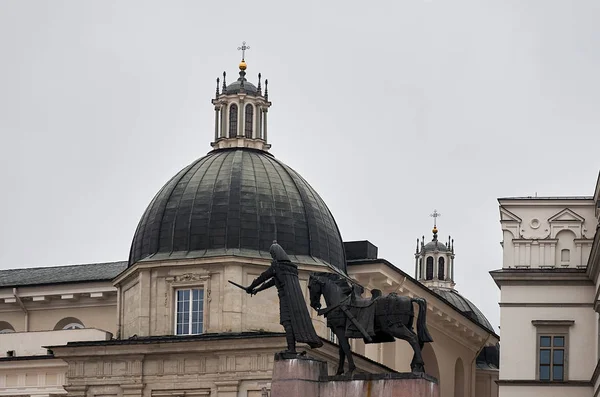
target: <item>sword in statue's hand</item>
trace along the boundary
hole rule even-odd
[[[247,292],[247,287],[245,287],[230,280],[228,280],[229,283]],[[252,297],[253,294],[254,293],[250,293]]]

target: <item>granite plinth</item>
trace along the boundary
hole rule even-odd
[[[327,362],[307,357],[288,359],[276,355],[275,359],[271,393],[271,397],[407,397],[440,397],[438,380],[426,374],[401,373],[366,374],[360,373],[349,376],[327,376]]]

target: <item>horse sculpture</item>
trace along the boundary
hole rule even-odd
[[[369,300],[359,296],[364,289],[357,284],[352,289],[348,282],[337,274],[321,272],[315,272],[310,275],[308,288],[310,292],[310,306],[327,318],[327,325],[337,337],[340,345],[337,375],[344,374],[344,363],[346,356],[348,361],[348,374],[352,374],[355,368],[348,338],[363,338],[366,343],[394,342],[396,338],[406,340],[411,346],[414,352],[411,367],[412,372],[419,373],[424,372],[424,364],[421,352],[424,344],[433,341],[426,327],[426,300],[419,298],[411,298],[391,293],[383,297],[380,290],[371,290],[372,296]],[[417,333],[412,330],[414,316],[414,302],[418,305]],[[321,309],[321,295],[325,300],[327,308]]]

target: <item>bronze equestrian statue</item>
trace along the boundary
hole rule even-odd
[[[291,356],[296,355],[296,342],[306,343],[312,348],[322,347],[323,343],[315,331],[299,281],[297,265],[290,261],[289,257],[280,245],[275,242],[270,246],[270,253],[273,259],[269,268],[253,281],[251,285],[244,289],[251,295],[274,286],[277,288],[279,300],[280,323],[284,328],[286,334],[287,348],[283,353]]]
[[[383,296],[380,290],[372,290],[370,299],[361,298],[364,289],[356,283],[351,288],[346,279],[337,274],[322,272],[315,272],[310,274],[309,285],[311,306],[321,315],[327,317],[327,325],[336,335],[340,343],[339,355],[338,376],[343,373],[345,356],[347,357],[349,370],[346,374],[351,374],[355,369],[348,338],[363,338],[368,343],[394,342],[396,338],[406,340],[411,346],[414,352],[411,367],[412,372],[419,373],[424,372],[424,365],[421,352],[425,344],[433,341],[427,329],[426,322],[426,314],[427,310],[426,301],[421,298],[411,298],[393,293]],[[418,306],[418,314],[416,334],[412,329],[415,315],[414,306],[415,302]],[[321,310],[321,295],[325,300],[327,308]]]

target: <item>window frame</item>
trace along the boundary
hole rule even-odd
[[[236,138],[239,133],[239,106],[235,103],[230,104],[228,111],[229,113],[228,127],[227,138]]]
[[[432,256],[427,256],[425,263],[425,280],[433,280],[435,276],[435,258]],[[431,268],[431,277],[429,277],[429,271]],[[431,262],[429,261],[431,258]]]
[[[195,285],[183,285],[174,287],[172,295],[173,296],[172,315],[173,315],[172,322],[173,325],[172,332],[174,336],[181,336],[200,335],[206,332],[206,312],[207,290],[203,284]],[[190,314],[188,328],[189,333],[177,334],[178,316],[178,292],[186,290],[190,291],[190,307],[189,312]],[[201,305],[202,309],[201,320],[202,328],[200,333],[192,333],[192,303],[191,305],[193,290],[202,290],[202,301]]]
[[[569,354],[570,350],[569,333],[569,328],[574,324],[574,320],[532,320],[532,324],[536,327],[535,354],[536,354],[536,380],[549,383],[564,382],[569,380],[568,372],[569,368]],[[553,380],[553,370],[554,365],[553,360],[554,350],[559,350],[561,347],[554,347],[554,337],[564,337],[563,356],[563,379],[559,380]],[[540,362],[540,351],[550,349],[550,380],[542,380],[540,376],[540,368],[542,364]],[[551,337],[550,347],[544,347],[540,346],[540,341],[543,336]]]
[[[62,330],[68,330],[81,329],[85,329],[85,327],[84,325],[80,323],[72,322],[73,323],[69,323],[62,327]]]
[[[250,139],[254,138],[253,137],[254,117],[254,106],[249,103],[244,106],[244,137]]]

